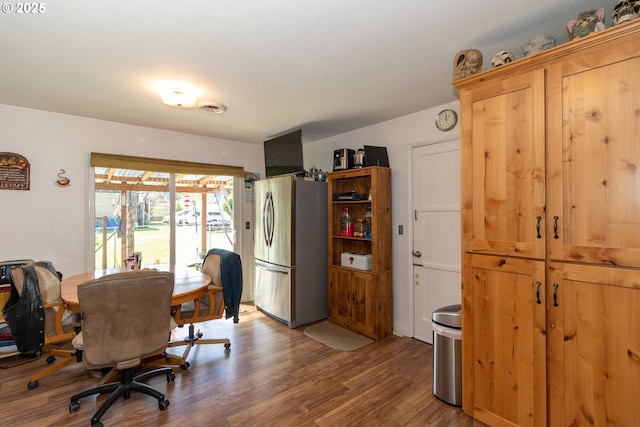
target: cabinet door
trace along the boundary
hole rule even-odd
[[[377,309],[378,305],[377,294],[377,290],[378,284],[376,275],[357,272],[352,272],[352,290],[353,288],[351,323],[354,329],[364,335],[374,339],[378,339],[378,326]]]
[[[544,189],[545,162],[544,143],[545,98],[544,70],[538,70],[507,78],[484,82],[479,86],[463,90],[461,96],[462,133],[461,138],[461,169],[463,186],[462,193],[463,236],[464,250],[468,252],[540,258],[545,258],[544,221],[545,196]]]
[[[640,394],[640,271],[616,268],[558,263],[551,263],[549,269],[548,309],[549,367],[549,415],[553,425],[576,426],[640,426],[640,406],[637,401]]]
[[[640,124],[638,116],[640,103],[640,43],[635,41],[619,51],[609,46],[589,52],[589,61],[572,59],[550,67],[548,77],[549,92],[548,139],[549,204],[547,226],[550,237],[548,247],[550,259],[623,266],[640,267]],[[637,56],[628,57],[630,51]]]
[[[464,368],[465,387],[472,386],[472,390],[463,390],[463,405],[466,398],[473,402],[473,408],[465,408],[465,412],[471,410],[474,418],[490,425],[531,426],[546,426],[546,365],[544,273],[544,262],[524,259],[473,255],[471,259],[470,280],[473,303],[470,318],[464,318],[462,345],[472,345],[473,356],[464,359]],[[468,363],[472,365],[469,379]]]
[[[328,296],[329,318],[332,322],[342,326],[347,326],[350,322],[351,286],[351,272],[345,269],[333,267],[329,267],[328,276]]]

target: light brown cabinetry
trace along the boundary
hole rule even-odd
[[[454,83],[460,89],[461,131],[463,289],[463,410],[491,426],[640,425],[640,406],[632,400],[640,380],[640,67],[640,21],[636,20]]]
[[[549,359],[549,426],[640,426],[640,408],[638,402],[640,379],[640,275],[638,270],[569,263],[552,263],[548,267],[548,279],[551,298],[548,305],[547,320]]]
[[[613,41],[610,45],[603,45],[579,60],[558,62],[548,67],[548,189],[548,234],[559,237],[549,239],[549,257],[553,259],[612,265],[640,267],[640,140],[640,37],[637,30],[633,37]]]
[[[463,326],[473,332],[473,383],[464,385],[469,388],[467,395],[473,398],[473,416],[490,425],[542,426],[546,423],[545,401],[546,397],[546,387],[545,297],[544,281],[545,269],[544,261],[519,258],[472,255],[470,261],[473,313]]]
[[[461,91],[461,106],[465,106],[465,124],[472,123],[474,127],[463,134],[464,154],[462,172],[464,185],[462,197],[466,207],[472,205],[473,209],[463,209],[463,239],[468,252],[544,258],[545,247],[544,240],[538,231],[543,225],[545,201],[544,184],[544,69],[521,73]]]
[[[545,257],[545,73],[542,68],[519,72],[462,89],[460,94],[463,129],[461,140],[463,284],[463,404],[465,411],[489,425],[540,426],[546,425],[545,300],[544,261]]]
[[[378,319],[378,308],[381,303],[386,305],[391,299],[387,289],[380,289],[378,275],[343,268],[329,267],[329,319],[336,324],[347,327],[368,337],[376,339],[390,334],[381,330],[381,321],[389,321],[386,319]]]
[[[391,245],[391,169],[382,167],[368,167],[328,173],[329,196],[329,210],[328,214],[329,228],[328,260],[329,266],[328,301],[329,321],[374,339],[380,339],[392,334],[392,268]],[[356,219],[363,218],[368,207],[372,207],[371,238],[340,236],[341,214],[345,206],[351,207],[352,217]],[[371,270],[363,270],[342,266],[341,255],[346,252],[372,255]],[[353,199],[345,199],[352,191],[356,194]]]

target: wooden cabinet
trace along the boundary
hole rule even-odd
[[[548,67],[548,190],[548,214],[549,254],[550,259],[612,265],[640,267],[640,92],[640,38],[636,29],[635,35],[597,46],[587,55],[579,60],[558,62]]]
[[[460,91],[463,127],[461,136],[463,287],[463,406],[466,412],[489,425],[546,426],[545,349],[544,261],[545,257],[545,73],[543,69],[533,69],[486,81]]]
[[[381,329],[383,325],[380,320],[386,321],[384,328],[391,326],[387,319],[379,319],[378,308],[386,307],[391,298],[389,286],[380,286],[380,275],[343,268],[329,267],[329,317],[332,322],[349,328],[371,338],[376,338],[390,335],[391,331]],[[384,275],[384,281],[390,283],[390,272]],[[390,313],[381,313],[388,317]]]
[[[640,19],[568,43],[512,63],[454,82],[460,90],[461,140],[463,287],[463,410],[491,426],[640,425],[640,406],[633,401],[640,378],[640,147]]]
[[[474,351],[473,356],[473,376],[468,386],[473,397],[475,418],[490,425],[500,425],[507,421],[508,425],[531,426],[546,425],[546,390],[545,293],[544,284],[545,266],[543,261],[518,258],[472,255],[471,261],[473,317],[462,328],[469,327],[473,332]]]
[[[329,266],[329,291],[328,300],[330,321],[373,339],[380,339],[392,334],[392,268],[391,245],[391,169],[382,167],[368,167],[343,171],[332,172],[328,174],[329,193],[329,210],[328,214],[329,228],[328,260]],[[340,232],[342,210],[347,206],[350,206],[353,219],[362,219],[370,205],[372,213],[371,237],[342,236]],[[342,253],[371,254],[371,270],[362,270],[342,266]]]
[[[465,124],[462,140],[465,149],[461,169],[463,176],[462,198],[464,219],[462,234],[469,252],[541,258],[545,257],[545,246],[542,231],[545,205],[544,178],[544,70],[534,70],[503,79],[488,82],[460,92]]]
[[[548,303],[547,323],[549,355],[549,425],[584,426],[640,426],[640,409],[638,405],[638,393],[640,381],[640,275],[637,270],[586,265],[574,263],[549,263],[548,293],[551,297]]]

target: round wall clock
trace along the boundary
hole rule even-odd
[[[457,122],[458,117],[456,112],[451,109],[445,109],[438,114],[435,119],[435,123],[437,128],[443,131],[448,131],[454,128]]]

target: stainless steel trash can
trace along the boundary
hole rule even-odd
[[[462,406],[462,392],[461,337],[462,322],[461,311],[461,305],[451,305],[439,309],[433,312],[432,319],[434,352],[433,389],[433,394],[442,401],[452,405]]]

